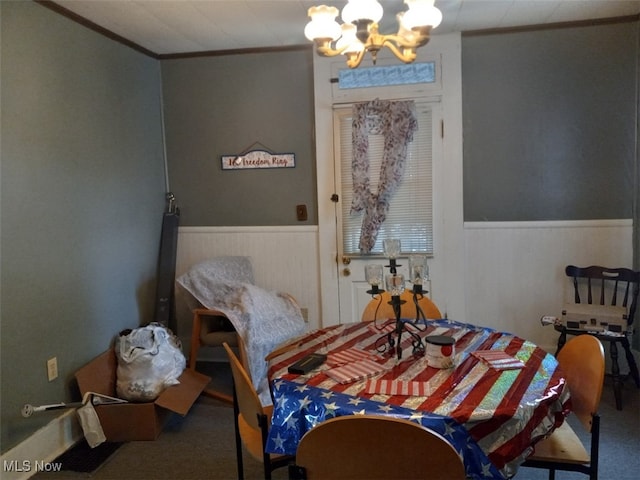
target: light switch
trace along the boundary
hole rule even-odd
[[[308,217],[307,216],[307,209],[306,205],[302,204],[303,205],[298,205],[296,206],[296,210],[297,220],[300,221],[306,221]]]

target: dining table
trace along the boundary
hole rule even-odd
[[[563,423],[571,408],[569,389],[555,357],[533,343],[510,333],[449,319],[414,321],[408,320],[382,319],[374,321],[340,324],[314,330],[288,342],[269,355],[268,374],[273,402],[273,414],[265,450],[269,453],[294,455],[301,437],[317,424],[330,418],[346,415],[373,414],[409,419],[443,435],[458,451],[464,461],[467,479],[508,479],[515,475],[519,466],[532,453],[534,444]],[[435,363],[423,347],[433,338],[453,338],[444,355],[451,355],[451,362]],[[398,339],[398,322],[402,323],[402,333]],[[305,363],[314,368],[307,371]]]

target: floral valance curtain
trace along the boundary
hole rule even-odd
[[[352,160],[353,198],[351,208],[351,214],[364,211],[359,246],[361,253],[370,253],[374,246],[380,228],[386,217],[392,197],[400,185],[403,177],[408,145],[412,140],[417,126],[414,101],[377,100],[353,105],[352,144]],[[384,147],[377,193],[371,192],[370,184],[369,134],[384,135]]]

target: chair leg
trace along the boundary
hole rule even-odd
[[[614,392],[616,407],[617,410],[622,410],[622,380],[620,376],[620,371],[618,361],[618,357],[617,342],[611,340],[610,345],[610,355],[612,362],[612,375]]]
[[[549,468],[549,480],[555,480],[555,469],[551,468],[550,470]]]
[[[635,358],[631,351],[627,336],[622,339],[622,345],[624,349],[629,369],[630,374],[634,381],[636,385],[636,387],[640,388],[640,374],[636,363]]]
[[[590,480],[598,480],[599,456],[600,423],[600,417],[598,414],[594,414],[592,419],[591,438],[590,463],[590,471],[589,475]]]
[[[191,343],[190,347],[189,366],[191,370],[195,371],[197,358],[200,345],[201,318],[198,312],[196,310],[193,315],[192,330]]]
[[[233,402],[232,396],[229,395],[212,389],[206,389],[201,393],[204,395],[217,400],[230,404]]]
[[[195,309],[193,317],[191,342],[189,359],[188,364],[188,368],[194,371],[196,370],[196,366],[198,354],[201,345],[200,336],[202,321],[201,311]],[[233,399],[230,395],[211,389],[204,389],[203,394],[209,397],[229,404],[233,403]]]
[[[562,328],[561,332],[559,336],[557,344],[557,348],[554,356],[558,357],[557,356],[561,349],[564,345],[566,342],[566,338],[567,334],[565,328]]]
[[[235,392],[235,385],[232,392],[234,392],[233,399],[234,425],[235,434],[236,450],[237,463],[238,479],[243,480],[244,478],[243,468],[242,445],[242,441],[240,436],[238,420],[239,412],[239,407],[237,399]]]
[[[266,448],[264,448],[266,445],[268,434],[268,430],[269,426],[267,416],[258,414],[258,423],[261,429],[263,450],[263,458],[264,474],[265,480],[271,480],[272,476],[272,469],[270,453],[266,453]]]

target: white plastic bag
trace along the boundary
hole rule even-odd
[[[142,402],[154,401],[162,392],[165,388],[179,383],[178,378],[186,368],[186,359],[182,351],[180,341],[169,329],[158,323],[152,323],[146,326],[129,331],[122,332],[115,342],[115,352],[118,363],[116,389],[118,396],[129,401]]]
[[[94,448],[106,441],[106,438],[99,419],[92,403],[89,401],[77,410],[77,414],[87,442],[90,447]]]

